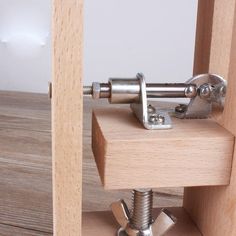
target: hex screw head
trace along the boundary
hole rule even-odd
[[[152,123],[164,124],[165,120],[165,117],[159,114],[153,113],[155,114],[151,114],[149,117],[149,121]]]
[[[184,113],[186,111],[187,105],[183,104],[179,104],[179,105],[175,107],[175,112],[182,113]]]
[[[185,90],[185,94],[187,98],[192,98],[196,96],[197,96],[197,89],[195,85],[190,84],[190,86],[189,84]]]
[[[202,98],[206,98],[206,99],[211,97],[212,92],[213,88],[210,86],[212,85],[210,85],[206,83],[206,84],[201,85],[200,90],[200,97]]]

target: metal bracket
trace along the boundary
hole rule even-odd
[[[172,123],[170,113],[178,118],[206,118],[210,115],[214,102],[223,107],[224,105],[224,100],[226,93],[226,81],[220,76],[213,74],[206,74],[196,75],[184,83],[180,83],[146,84],[145,79],[143,74],[139,73],[135,78],[126,79],[116,78],[110,78],[108,83],[100,83],[94,82],[92,86],[84,86],[84,95],[92,95],[93,99],[107,98],[110,103],[129,104],[133,112],[146,129],[168,129],[172,128]],[[174,110],[160,109],[154,107],[148,103],[148,99],[152,99],[155,98],[186,98],[190,99],[188,104],[179,104]]]
[[[186,84],[196,84],[198,93],[198,95],[190,99],[190,103],[186,105],[182,104],[176,107],[175,112],[175,116],[182,119],[185,118],[207,118],[212,111],[212,107],[213,103],[217,103],[219,105],[223,107],[224,105],[224,99],[226,94],[226,90],[227,82],[221,77],[217,75],[213,74],[202,74],[193,77],[186,82]]]
[[[146,83],[143,74],[139,73],[138,75],[137,73],[137,79],[139,80],[140,84],[140,98],[138,103],[131,103],[130,106],[132,110],[141,123],[143,124],[146,129],[168,129],[172,128],[172,124],[170,116],[167,112],[162,110],[158,110],[154,107],[150,105],[147,104]]]
[[[177,106],[173,112],[175,117],[183,119],[184,118],[199,118],[197,119],[207,118],[211,112],[213,103],[216,103],[222,106],[224,105],[224,100],[226,92],[226,81],[221,77],[217,75],[211,74],[202,74],[193,77],[186,82],[186,84],[195,84],[197,89],[197,95],[191,98],[189,104],[181,104]],[[139,73],[137,77],[140,83],[140,98],[138,103],[131,103],[130,106],[132,110],[136,116],[146,129],[168,129],[172,128],[172,123],[169,111],[158,109],[147,103],[148,99],[147,100],[146,86],[145,79],[143,75]]]

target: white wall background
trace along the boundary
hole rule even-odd
[[[192,72],[197,5],[197,0],[147,0],[85,0],[84,73],[84,83],[89,84],[93,81],[106,81],[110,77],[117,76],[132,77],[138,72],[143,72],[146,76],[147,81],[158,82],[183,82],[191,76]],[[37,92],[47,92],[47,83],[51,78],[50,28],[51,10],[51,0],[0,0],[0,90],[15,90]]]
[[[51,76],[50,51],[50,30],[51,8],[51,0],[0,0],[0,90],[14,90],[40,92],[46,92],[48,82]]]

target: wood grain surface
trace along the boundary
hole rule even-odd
[[[236,6],[236,0],[215,0],[213,17],[209,20],[213,22],[212,27],[212,36],[210,50],[210,56],[209,65],[206,65],[211,73],[216,73],[224,77],[228,81],[227,92],[224,111],[221,115],[215,117],[218,122],[227,129],[235,136],[236,134],[236,96],[235,92],[236,84]],[[232,236],[236,235],[236,155],[235,150],[234,155],[232,169],[230,185],[223,187],[207,187],[185,188],[184,206],[201,231],[203,235],[210,236],[221,236],[223,235]],[[197,56],[196,60],[203,60],[202,56]],[[197,28],[197,35],[199,32]]]
[[[0,235],[3,236],[51,236],[54,234],[50,233],[40,231],[32,230],[31,230],[23,228],[10,225],[8,225],[0,224]]]
[[[224,185],[229,184],[232,162],[232,157],[234,141],[234,136],[214,121],[210,119],[180,119],[172,118],[173,124],[173,129],[165,130],[145,130],[130,109],[116,108],[110,108],[108,109],[96,109],[93,113],[93,127],[92,146],[96,161],[103,184],[106,189],[148,188],[163,187],[196,186]]]
[[[50,115],[51,111],[50,102],[47,95],[15,92],[8,92],[0,91],[0,194],[0,236],[25,235],[48,235],[52,234],[52,181],[51,177],[52,173],[51,166],[51,128]],[[83,211],[87,212],[96,211],[108,211],[111,203],[117,199],[124,198],[129,205],[131,201],[131,194],[129,190],[121,191],[105,191],[102,186],[92,152],[91,147],[91,114],[93,108],[106,107],[110,106],[105,102],[95,103],[89,99],[85,99],[84,106],[83,158]],[[182,206],[182,202],[183,188],[163,188],[155,190],[154,197],[154,207],[164,207]]]
[[[54,234],[58,236],[63,236],[67,235],[74,236],[81,236],[82,200],[82,132],[83,126],[82,122],[83,116],[83,99],[82,95],[83,85],[82,79],[83,65],[83,0],[53,0],[52,33],[53,48],[52,59],[53,70],[52,75],[52,140],[53,184],[53,222]]]
[[[194,62],[193,75],[208,73],[209,69],[210,54],[212,38],[213,13],[214,11],[214,0],[198,0],[198,4],[197,25],[197,32],[195,40],[195,49]]]
[[[0,225],[0,235],[9,235],[4,231],[10,230],[11,224],[15,233],[19,229],[20,236],[20,228],[25,228],[42,232],[52,232],[52,204],[51,159],[50,109],[50,103],[46,95],[25,93],[5,92],[0,92],[0,223],[10,225],[2,229],[3,225]],[[11,235],[17,235],[12,233]]]

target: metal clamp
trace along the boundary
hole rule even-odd
[[[212,105],[215,103],[223,107],[224,105],[224,100],[226,93],[227,82],[221,77],[217,75],[211,74],[204,74],[198,75],[193,77],[186,82],[188,84],[195,84],[197,87],[197,96],[191,97],[189,104],[177,106],[175,109],[175,116],[179,118],[207,118],[212,111]]]
[[[130,212],[124,200],[120,200],[116,202],[112,203],[111,207],[114,215],[117,221],[121,227],[118,231],[117,236],[162,236],[175,225],[177,220],[168,210],[164,209],[161,212],[158,217],[154,220],[152,216],[153,194],[151,189],[147,190],[135,189],[133,192],[133,198],[132,196],[133,203],[133,207]]]
[[[150,105],[147,104],[147,100],[146,85],[144,77],[142,74],[137,74],[137,79],[139,80],[140,84],[140,98],[138,102],[136,103],[131,103],[130,106],[132,110],[136,116],[146,129],[168,129],[172,128],[171,121],[171,119],[167,111],[162,110],[158,110],[154,107]]]
[[[168,129],[172,128],[172,124],[170,114],[174,114],[175,117],[183,119],[184,118],[207,118],[211,113],[213,104],[216,103],[221,106],[224,106],[224,100],[226,93],[226,89],[227,85],[225,80],[220,76],[212,74],[203,74],[192,77],[192,78],[184,83],[178,83],[170,84],[172,83],[154,84],[146,84],[145,79],[143,74],[139,73],[135,78],[129,79],[111,78],[108,83],[100,83],[94,82],[92,86],[84,86],[84,95],[92,95],[93,99],[107,98],[110,103],[126,103],[130,104],[132,110],[136,116],[146,129]],[[177,106],[174,111],[160,109],[153,107],[147,101],[154,98],[189,98],[190,100],[188,104],[182,104]]]

